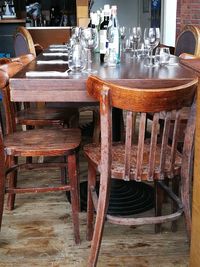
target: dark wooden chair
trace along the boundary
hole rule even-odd
[[[79,213],[79,194],[77,156],[78,149],[81,141],[81,134],[79,129],[65,128],[49,128],[35,129],[24,131],[17,131],[13,104],[10,100],[9,78],[16,74],[22,67],[22,63],[18,62],[12,62],[0,69],[0,86],[2,93],[6,120],[7,130],[6,135],[1,135],[0,143],[1,147],[0,156],[5,152],[6,160],[6,168],[7,186],[5,190],[8,194],[7,208],[11,211],[14,207],[16,193],[28,193],[30,192],[39,193],[51,191],[70,191],[72,210],[72,218],[74,230],[75,242],[80,243],[78,211]],[[55,187],[51,186],[44,187],[35,186],[34,181],[32,181],[32,187],[25,188],[21,187],[17,187],[17,170],[29,169],[30,171],[36,168],[52,168],[54,167],[64,169],[68,171],[68,182],[62,176],[61,185]],[[62,162],[30,163],[29,164],[25,163],[18,164],[18,158],[36,157],[38,156],[51,157],[60,157]],[[4,185],[2,169],[0,173],[1,178],[0,185],[0,192],[4,191],[3,190]],[[2,205],[3,198],[1,196],[0,201],[1,201],[0,206],[1,209],[0,214],[2,214],[3,203]],[[0,166],[3,166],[2,161]],[[63,163],[63,157],[65,160]]]
[[[16,31],[14,38],[14,44],[15,56],[18,57],[22,55],[28,54],[32,53],[31,54],[35,56],[42,52],[43,50],[42,46],[41,46],[38,44],[34,44],[32,37],[28,30],[23,26],[19,26]]]
[[[189,194],[189,182],[192,170],[193,143],[195,127],[195,110],[196,108],[194,98],[197,85],[197,79],[187,83],[170,80],[164,83],[160,89],[155,80],[148,84],[148,89],[142,89],[146,84],[142,81],[140,85],[140,89],[123,87],[106,82],[94,76],[90,76],[87,81],[87,90],[89,94],[100,102],[101,140],[101,145],[89,144],[84,147],[84,153],[88,163],[88,199],[87,222],[87,239],[92,240],[88,266],[96,266],[100,247],[105,219],[109,222],[117,224],[132,225],[155,224],[159,226],[162,223],[176,220],[184,213],[188,235],[190,236],[191,224],[191,220]],[[109,199],[111,178],[120,179],[127,181],[131,180],[152,182],[155,190],[155,217],[135,218],[118,217],[107,214],[107,210]],[[112,143],[112,120],[111,111],[113,107],[122,109],[125,115],[125,143]],[[186,130],[182,153],[178,149],[178,134],[181,121],[182,109],[186,106],[191,106]],[[171,213],[163,216],[161,210],[163,192],[167,193],[172,202],[176,204],[176,209],[171,211]],[[181,179],[181,197],[174,194],[173,190],[166,185],[164,181],[166,177],[173,181],[179,175]],[[148,112],[154,113],[151,130],[151,135],[149,139],[145,139],[145,130],[146,116]],[[140,113],[139,120],[138,139],[133,138],[134,127],[133,126],[133,114]],[[164,116],[164,128],[162,138],[158,142],[159,119],[161,111]],[[169,133],[171,117],[175,115],[175,123],[172,142],[169,143]],[[99,198],[96,192],[96,174],[100,172],[100,181]],[[96,210],[96,219],[93,231],[94,209]],[[132,140],[136,140],[133,144]]]
[[[87,111],[89,110],[93,112],[93,118],[94,130],[93,139],[97,142],[99,141],[99,137],[100,133],[99,129],[99,125],[98,110],[97,106],[79,107],[78,105],[77,108],[72,108],[67,105],[63,102],[63,107],[60,107],[62,103],[40,103],[39,109],[40,108],[47,108],[47,107],[51,109],[51,115],[53,114],[58,118],[62,119],[64,114],[65,123],[70,127],[79,125],[78,120],[79,122],[79,114],[82,112]],[[35,57],[40,51],[41,53],[42,49],[38,44],[34,44],[32,37],[28,30],[25,27],[22,26],[18,27],[15,35],[14,40],[15,55],[18,56],[24,55],[30,53],[34,55]],[[44,114],[47,112],[40,111],[37,109],[36,111],[41,113],[40,115]],[[30,114],[29,118],[33,118],[32,114]],[[59,124],[60,120],[57,120],[57,124]],[[52,122],[52,120],[50,117],[49,121]],[[47,117],[45,121],[46,122],[48,122]],[[42,120],[41,125],[43,125],[44,121],[43,122]],[[37,120],[38,124],[41,121]],[[30,119],[28,123],[32,122]],[[24,115],[25,114],[22,114],[22,119]],[[26,114],[27,118],[28,114]],[[39,117],[39,113],[38,116],[36,117]],[[22,120],[21,117],[20,120]],[[54,113],[53,111],[54,108]]]
[[[177,56],[181,56],[179,55],[183,53],[188,53],[196,56],[200,56],[200,27],[197,25],[185,25],[182,31],[177,38],[175,48],[175,52],[173,53]]]

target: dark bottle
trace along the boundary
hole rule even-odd
[[[100,41],[100,62],[103,63],[104,63],[104,57],[106,53],[108,45],[107,34],[107,30],[109,22],[110,14],[110,6],[108,5],[104,5],[104,19],[100,25],[100,37],[99,35]]]
[[[91,28],[92,24],[92,11],[90,14],[90,20],[88,26],[88,28]]]
[[[90,21],[88,25],[88,28],[96,28],[95,22],[96,24],[96,18],[97,14],[93,12],[91,12],[90,15]]]

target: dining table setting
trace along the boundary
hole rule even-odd
[[[96,101],[86,94],[86,81],[89,75],[95,75],[108,81],[111,81],[124,86],[143,86],[147,88],[150,87],[151,82],[153,81],[163,85],[171,79],[182,80],[192,79],[197,76],[194,72],[190,71],[181,64],[180,59],[170,54],[170,59],[168,65],[156,65],[152,67],[147,67],[145,64],[145,59],[141,59],[137,57],[131,58],[129,52],[122,53],[120,63],[113,67],[100,63],[99,57],[99,53],[93,53],[92,58],[92,70],[95,70],[95,73],[88,73],[81,70],[79,71],[73,71],[69,66],[69,50],[67,45],[51,45],[50,47],[38,56],[29,64],[14,76],[10,80],[11,96],[11,100],[16,101],[30,101],[61,102],[94,102]],[[51,49],[57,49],[54,51]]]

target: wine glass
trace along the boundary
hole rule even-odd
[[[144,33],[144,43],[147,48],[149,51],[149,64],[146,66],[153,66],[153,49],[159,44],[160,38],[160,30],[159,28],[155,28],[151,27],[153,28],[145,28]]]
[[[121,41],[121,51],[124,52],[125,52],[126,47],[125,43],[126,41],[125,40],[127,32],[127,28],[125,26],[121,26],[119,29]]]
[[[95,73],[96,71],[91,68],[92,63],[92,59],[91,55],[92,49],[93,49],[97,48],[98,44],[98,36],[97,29],[95,28],[86,28],[82,30],[81,39],[82,44],[86,51],[87,57],[86,61],[87,65],[85,70],[84,71],[88,73]]]
[[[141,37],[141,32],[142,34],[141,27],[133,27],[132,29],[131,27],[130,34],[130,42],[132,43],[131,46],[132,50],[130,51],[132,51],[132,55],[131,57],[137,56],[136,55],[136,50],[138,47]]]

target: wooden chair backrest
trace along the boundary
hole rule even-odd
[[[34,56],[31,54],[27,54],[29,55],[24,55],[20,57],[11,59],[9,60],[11,61],[6,64],[0,65],[0,89],[2,93],[3,103],[5,113],[6,129],[6,134],[12,133],[12,132],[16,131],[15,114],[16,110],[14,102],[10,102],[10,96],[9,79],[15,75],[18,72],[26,65],[34,59]]]
[[[200,27],[197,25],[186,25],[183,29],[183,30],[178,37],[176,42],[175,51],[175,55],[178,56],[183,53],[188,53],[193,55],[200,56]]]
[[[125,121],[125,140],[124,163],[124,167],[125,171],[124,175],[124,179],[129,179],[131,172],[130,168],[131,164],[131,147],[135,128],[134,124],[133,115],[136,113],[140,113],[137,146],[136,152],[137,157],[135,177],[131,177],[131,179],[139,180],[147,178],[151,180],[155,178],[154,175],[155,161],[159,160],[155,158],[155,153],[158,142],[158,136],[160,112],[162,112],[162,119],[164,116],[164,128],[161,143],[161,153],[159,161],[160,171],[156,179],[164,179],[166,155],[165,154],[168,143],[171,117],[176,112],[171,150],[171,175],[175,174],[173,168],[177,149],[178,135],[181,118],[181,109],[186,106],[191,106],[193,102],[197,86],[198,79],[195,79],[185,84],[177,86],[177,81],[174,80],[174,86],[163,88],[154,88],[154,82],[151,83],[151,88],[146,89],[142,88],[131,88],[120,86],[106,82],[94,76],[90,76],[87,81],[87,90],[89,95],[99,100],[100,104],[101,138],[101,166],[106,171],[111,172],[110,168],[112,160],[111,155],[112,133],[112,108],[115,107],[123,110]],[[190,114],[191,116],[186,132],[187,138],[185,136],[184,152],[191,153],[191,147],[193,143],[194,130],[195,126],[195,104],[193,104]],[[144,155],[143,155],[145,144],[146,117],[149,112],[153,113],[153,118],[151,130],[150,147],[150,151]],[[145,173],[149,175],[145,176],[143,171],[143,161],[149,163],[148,168]]]
[[[36,56],[36,53],[34,43],[31,35],[28,30],[24,27],[23,26],[19,26],[17,29],[14,39],[14,44],[15,56],[17,57],[23,55],[30,54],[30,53]]]

